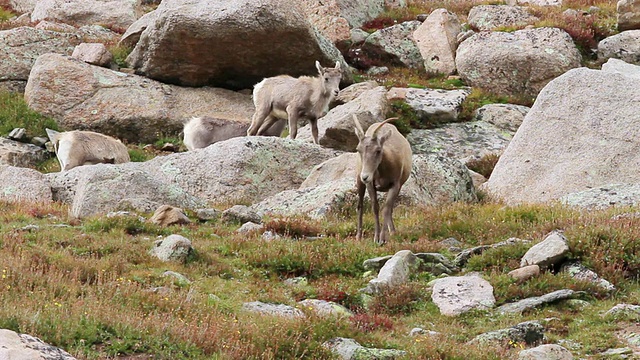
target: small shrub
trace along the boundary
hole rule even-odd
[[[264,224],[265,230],[274,232],[274,233],[293,238],[298,239],[317,236],[322,233],[322,230],[318,224],[306,218],[300,217],[282,217],[268,220]]]
[[[393,290],[385,291],[375,296],[369,305],[368,310],[372,313],[376,314],[397,315],[408,315],[417,309],[419,303],[423,300],[424,294],[424,289],[419,288],[416,284],[405,284],[395,287]]]
[[[392,320],[388,315],[378,314],[360,313],[354,315],[350,318],[351,324],[358,330],[367,333],[377,331],[377,330],[390,331],[393,329],[394,325]]]
[[[120,45],[116,45],[109,48],[109,50],[113,56],[113,60],[116,65],[121,68],[127,67],[129,65],[125,62],[127,57],[131,52],[133,48],[125,46]]]
[[[495,154],[487,154],[481,158],[472,160],[467,163],[467,167],[471,170],[483,175],[487,180],[490,176],[496,164],[499,159],[499,155]]]
[[[403,100],[395,100],[390,103],[389,111],[386,116],[388,118],[395,117],[399,117],[393,123],[401,134],[406,135],[411,132],[411,128],[424,128],[428,125],[423,124],[421,120],[414,109]]]

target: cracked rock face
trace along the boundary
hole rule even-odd
[[[441,314],[448,316],[456,316],[472,310],[487,310],[495,307],[495,298],[493,292],[493,288],[489,282],[478,276],[462,276],[460,277],[450,277],[436,280],[433,287],[432,298],[433,302],[437,305],[440,310]]]

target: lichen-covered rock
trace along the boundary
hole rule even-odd
[[[471,91],[469,88],[450,90],[437,89],[395,88],[391,88],[387,96],[392,99],[402,99],[414,110],[416,115],[422,120],[432,124],[436,124],[454,122],[458,121],[458,116],[462,109],[462,104]]]
[[[485,310],[492,309],[495,305],[495,298],[493,292],[493,288],[489,282],[478,276],[460,276],[458,277],[449,277],[435,280],[433,284],[432,299],[434,303],[439,309],[441,314],[447,316],[456,316],[472,310]]]
[[[350,310],[343,306],[334,302],[330,301],[314,299],[306,299],[298,302],[301,306],[310,310],[323,317],[349,317],[353,315],[353,314]]]
[[[496,308],[496,313],[507,314],[511,313],[515,314],[523,312],[537,307],[541,305],[555,302],[572,298],[579,293],[569,289],[562,289],[541,296],[528,298],[512,303],[508,303]]]
[[[251,222],[258,224],[262,222],[261,216],[249,207],[242,205],[235,205],[230,208],[223,211],[222,213],[221,220],[229,222],[238,222],[242,223]]]
[[[506,95],[521,94],[529,96],[536,96],[548,82],[571,69],[579,67],[581,62],[581,56],[571,37],[563,30],[556,28],[537,28],[516,31],[512,33],[502,32],[480,32],[463,41],[458,47],[456,54],[456,66],[461,77],[469,86],[478,87],[496,94]]]
[[[368,348],[364,347],[354,340],[347,338],[341,338],[339,337],[331,339],[323,344],[324,347],[330,350],[341,359],[346,360],[393,360],[404,356],[406,352],[401,350],[391,349],[386,349]]]
[[[6,329],[0,329],[0,359],[7,360],[76,360],[73,356],[61,349],[48,344],[37,338],[26,334],[19,334],[13,331]]]
[[[529,321],[520,323],[508,328],[488,332],[479,335],[472,339],[470,343],[476,343],[485,344],[493,342],[502,342],[506,340],[509,340],[514,343],[525,343],[529,345],[537,343],[543,340],[545,329],[541,323],[537,321]]]
[[[407,21],[378,30],[367,37],[361,48],[368,58],[375,60],[373,65],[391,65],[422,69],[424,66],[421,54],[413,38],[413,32],[422,24],[418,21]]]
[[[0,165],[0,199],[4,201],[16,202],[20,201],[50,203],[53,199],[50,185],[45,176],[36,170],[26,168],[4,165]]]
[[[395,254],[392,258],[387,261],[380,270],[376,279],[372,279],[369,283],[366,289],[366,293],[375,294],[390,290],[407,282],[412,274],[416,273],[420,266],[420,260],[409,250],[401,250]]]
[[[473,121],[482,121],[494,125],[504,131],[503,135],[507,135],[510,140],[522,123],[530,108],[526,106],[510,104],[487,104],[474,111]]]
[[[611,36],[604,39],[599,42],[597,48],[598,58],[601,60],[607,60],[610,58],[616,58],[631,64],[640,65],[640,30],[628,30]]]
[[[242,309],[246,311],[257,313],[265,315],[278,316],[290,319],[302,319],[306,318],[305,314],[299,309],[283,304],[276,304],[266,303],[258,301],[248,302],[243,304]]]
[[[518,360],[573,360],[573,356],[570,351],[563,347],[559,345],[553,344],[545,344],[529,349],[521,350],[518,356]]]
[[[543,241],[531,247],[522,258],[520,265],[522,267],[529,265],[537,265],[543,268],[551,267],[559,263],[570,252],[568,241],[561,231],[553,231],[545,237]]]
[[[446,75],[452,74],[456,71],[455,54],[458,44],[457,38],[462,30],[462,27],[457,16],[444,9],[435,9],[427,18],[413,33],[413,37],[422,57],[424,67],[427,73],[438,73]]]
[[[538,21],[538,18],[530,14],[525,7],[505,5],[476,5],[469,11],[468,22],[471,27],[480,31],[489,31],[504,27],[523,27]]]
[[[561,270],[569,275],[576,280],[587,281],[592,283],[607,291],[612,291],[616,290],[615,286],[608,281],[602,278],[596,273],[578,262],[573,262],[569,263],[562,264]]]
[[[498,162],[483,189],[509,204],[524,203],[539,203],[557,199],[569,194],[611,184],[640,184],[640,174],[627,164],[640,163],[640,157],[636,145],[640,132],[633,119],[637,119],[637,108],[628,100],[640,98],[640,88],[628,85],[638,81],[638,65],[618,66],[615,61],[600,70],[583,68],[571,70],[550,82],[540,94]],[[584,91],[574,91],[577,87]]]
[[[98,24],[124,30],[130,25],[143,13],[139,7],[139,0],[40,0],[35,5],[31,13],[31,22],[37,22],[46,19],[53,20],[76,25],[89,25]]]
[[[150,254],[165,262],[169,261],[186,262],[194,250],[190,240],[182,236],[174,234],[160,240],[155,241],[154,246],[150,251]]]
[[[338,61],[342,63],[345,84],[352,82],[349,70],[337,48],[311,25],[299,4],[284,0],[237,0],[221,1],[164,0],[155,11],[155,17],[150,19],[134,49],[127,58],[128,64],[140,74],[159,81],[187,86],[212,86],[239,89],[249,88],[266,77],[284,74],[294,76],[318,74],[314,62],[319,61],[325,66],[333,65]]]

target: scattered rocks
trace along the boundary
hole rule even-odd
[[[262,223],[262,219],[260,215],[254,211],[249,207],[242,205],[235,205],[230,208],[222,212],[221,220],[228,222],[236,222],[243,223],[252,222],[258,224]]]
[[[314,299],[306,299],[297,303],[306,308],[311,310],[320,316],[325,317],[349,317],[353,315],[353,314],[350,310],[343,306],[334,302],[330,301]]]
[[[535,344],[543,340],[545,329],[541,323],[537,321],[526,321],[508,328],[502,329],[480,334],[470,341],[472,343],[486,344],[492,342],[503,342],[508,340],[514,343],[524,343],[528,345]]]
[[[640,305],[626,304],[618,304],[609,310],[603,315],[606,317],[612,317],[616,319],[625,320],[631,320],[636,321],[640,320]]]
[[[180,224],[187,224],[191,222],[182,209],[168,205],[161,205],[155,212],[149,221],[155,224],[162,226],[168,226]]]
[[[392,349],[384,349],[368,348],[364,347],[354,340],[352,339],[338,337],[323,343],[323,347],[329,349],[341,359],[346,360],[392,360],[403,356],[407,353],[404,351]]]
[[[416,272],[420,265],[420,261],[410,250],[402,250],[398,252],[386,262],[381,269],[376,279],[372,279],[364,291],[370,294],[375,294],[392,289],[408,281],[410,275]]]
[[[593,283],[597,285],[603,289],[610,292],[616,290],[615,286],[608,281],[599,277],[599,275],[578,262],[572,262],[570,263],[566,263],[562,265],[561,270],[562,271],[568,274],[575,279],[580,280],[587,281]]]
[[[551,344],[545,344],[533,348],[524,350],[519,353],[518,360],[572,360],[573,356],[570,351],[563,347],[559,345]]]

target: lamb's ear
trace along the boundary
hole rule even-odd
[[[324,69],[319,62],[320,61],[316,61],[315,64],[318,71],[320,75],[324,75]]]
[[[360,141],[361,140],[365,137],[365,136],[364,132],[358,119],[356,115],[354,114],[352,114],[353,120],[354,118],[355,128],[355,133]]]
[[[342,69],[341,68],[341,65],[339,61],[336,61],[335,69],[338,70]]]

